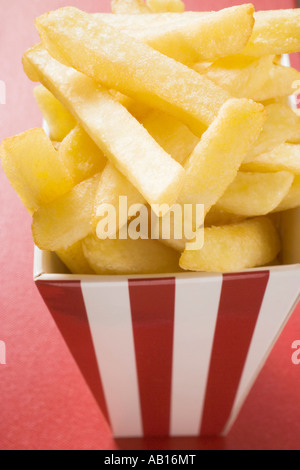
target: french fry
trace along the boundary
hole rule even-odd
[[[48,126],[49,130],[49,135],[50,139],[59,142],[61,142],[71,130],[75,127],[76,123],[75,119],[73,117],[54,96],[54,95],[47,90],[44,86],[40,85],[34,89],[34,96]]]
[[[139,14],[144,14],[151,13],[151,11],[147,6],[143,0],[112,0],[111,5],[112,12],[115,14],[132,14],[130,15]]]
[[[276,147],[285,142],[291,137],[300,132],[300,119],[288,106],[281,104],[271,104],[266,106],[267,116],[263,129],[258,139],[252,149],[248,153],[244,161],[245,164],[252,161],[255,157],[263,153],[271,151]]]
[[[194,206],[204,204],[204,217],[235,178],[243,158],[255,141],[260,133],[266,118],[263,106],[245,99],[230,99],[222,107],[217,118],[204,134],[185,164],[186,175],[182,191],[177,202],[181,205],[183,215],[185,203]],[[187,215],[184,219],[174,221],[169,239],[161,239],[164,243],[181,252],[185,249],[186,238],[179,240],[174,236],[175,232],[184,234],[190,230],[195,231],[203,221],[196,222],[195,213],[190,221]]]
[[[293,209],[300,206],[300,177],[298,174],[294,179],[293,183],[290,189],[290,190],[286,196],[274,210],[273,212],[277,212],[286,211],[290,209]]]
[[[81,183],[73,188],[66,194],[52,203],[40,207],[33,215],[32,231],[34,240],[37,246],[43,250],[56,251],[65,250],[86,237],[91,233],[91,217],[95,195],[99,183],[100,175],[95,175],[94,177]]]
[[[198,61],[205,60],[213,60],[219,57],[223,57],[241,52],[246,55],[259,57],[269,55],[281,55],[285,53],[291,53],[299,51],[300,47],[300,38],[299,27],[300,9],[295,9],[291,10],[261,11],[254,13],[255,23],[250,37],[245,47],[243,48],[236,47],[236,50],[231,45],[231,52],[228,46],[228,52],[220,55],[214,53],[210,57],[204,55]],[[189,20],[190,24],[201,17],[206,18],[215,13],[196,12],[188,13],[181,13],[181,21],[185,20]],[[221,37],[232,37],[232,24],[240,24],[237,18],[228,23],[228,34]],[[154,18],[149,19],[147,24],[149,28],[153,28],[154,21],[159,22],[158,15],[150,15]],[[151,32],[145,31],[143,35],[140,32],[140,36],[146,41],[151,41]],[[136,24],[136,29],[139,28],[139,23],[144,22],[144,31],[145,29],[145,19],[138,18]],[[225,22],[214,28],[221,32],[221,28],[227,26]],[[126,27],[124,24],[126,20],[118,20],[125,32]],[[134,30],[134,26],[127,26],[127,31]],[[210,43],[208,49],[213,53],[213,47]],[[114,22],[107,15],[107,21]],[[190,63],[197,62],[197,58],[196,60],[189,60]],[[117,25],[117,20],[116,18],[114,24]],[[245,32],[249,30],[245,27]],[[242,39],[239,44],[242,44]]]
[[[300,80],[300,72],[292,67],[287,67],[279,65],[273,65],[270,71],[270,75],[268,79],[265,83],[263,87],[255,93],[250,97],[256,101],[264,101],[273,98],[283,97],[287,97],[295,92],[293,85],[295,82]]]
[[[171,237],[168,239],[163,239],[161,233],[160,234],[160,240],[164,245],[169,247],[178,252],[179,253],[183,253],[185,249],[187,241],[186,239],[176,239],[176,238],[172,236],[172,230],[174,230],[174,225],[171,225]]]
[[[71,273],[76,274],[95,274],[94,270],[91,268],[84,255],[82,245],[82,239],[73,245],[68,248],[64,250],[63,249],[56,252],[57,255],[70,271]]]
[[[179,254],[155,240],[141,240],[143,239],[133,240],[129,239],[125,240],[100,240],[90,236],[83,241],[83,250],[86,258],[91,266],[97,274],[150,274],[171,273],[180,271],[179,266]]]
[[[214,205],[235,177],[244,156],[257,138],[265,121],[265,115],[263,106],[245,99],[231,99],[223,106],[217,118],[206,132],[185,163],[186,174],[183,189],[177,201],[180,205],[189,204],[204,204],[206,213]],[[112,203],[118,213],[119,197],[126,195],[128,199],[128,205],[146,203],[136,189],[125,180],[113,167],[109,166],[102,174],[95,202],[93,217],[93,227],[95,233],[100,219],[97,215],[97,209],[103,204]],[[180,251],[185,247],[185,241],[175,239],[171,237],[169,241],[165,239],[165,243]],[[126,224],[126,220],[121,220],[117,217],[117,230]],[[243,136],[236,140],[235,135]],[[156,215],[160,217],[161,213]]]
[[[299,21],[300,13],[300,9],[287,9],[283,10],[259,11],[254,13],[255,22],[251,36],[246,46],[243,50],[243,54],[257,57],[269,55],[277,55],[278,57],[282,55],[299,51],[300,47]],[[206,19],[214,13],[208,12],[187,12],[180,14],[182,20],[187,20],[192,21],[201,17],[206,17]],[[159,14],[152,14],[147,23],[149,27],[153,28],[153,23],[160,21]],[[139,17],[136,24],[138,29],[143,21],[145,27],[145,19]],[[234,54],[235,52],[230,52],[222,56]],[[174,21],[176,13],[172,14]],[[124,18],[122,21],[124,28]],[[241,48],[240,50],[236,52],[241,52]]]
[[[181,13],[185,11],[185,5],[183,1],[181,0],[146,0],[146,3],[150,10],[154,13],[170,12],[174,12]]]
[[[262,100],[261,103],[262,104],[266,107],[272,104],[279,104],[290,107],[289,106],[289,97],[287,96],[283,96],[285,97],[273,98],[266,100]]]
[[[219,59],[212,64],[200,63],[194,65],[194,69],[211,80],[217,85],[221,86],[233,96],[242,98],[243,97],[252,99],[255,101],[265,101],[276,98],[287,97],[294,92],[293,84],[300,79],[300,74],[295,68],[272,64],[274,56],[265,56],[257,58],[240,54]]]
[[[212,60],[241,52],[246,45],[251,35],[254,23],[252,4],[247,4],[224,9],[211,13],[161,13],[149,15],[124,15],[94,14],[93,17],[101,26],[103,22],[117,28],[132,37],[147,44],[165,55],[185,64],[190,64],[207,60]],[[234,23],[235,27],[231,28]]]
[[[191,153],[200,140],[192,134],[186,126],[174,118],[160,111],[153,111],[142,120],[142,124],[146,129],[165,151],[182,165]],[[112,164],[108,164],[101,175],[99,186],[96,195],[92,221],[94,233],[96,234],[98,223],[101,217],[97,215],[97,210],[104,204],[111,204],[115,207],[117,218],[116,231],[119,231],[127,222],[127,218],[119,218],[119,201],[120,197],[127,196],[128,207],[134,204],[145,204],[146,202],[141,194]],[[109,233],[110,236],[115,233]]]
[[[269,172],[288,171],[298,175],[300,175],[300,144],[294,144],[284,143],[270,151],[259,155],[255,157],[251,160],[247,159],[247,163],[244,163],[241,167],[241,171],[260,172]]]
[[[207,214],[204,221],[205,227],[218,226],[233,224],[243,221],[245,217],[234,214],[229,213],[219,208],[215,205],[210,210]]]
[[[204,229],[205,244],[201,250],[193,251],[186,250],[182,255],[180,261],[180,267],[185,270],[198,271],[221,272],[235,272],[249,268],[265,265],[275,259],[280,250],[280,240],[274,225],[268,217],[260,217],[244,221],[236,224],[232,224],[218,227],[209,227]]]
[[[146,203],[145,199],[143,197],[137,190],[112,164],[108,163],[102,173],[95,197],[92,218],[92,224],[94,232],[100,239],[102,235],[99,231],[98,224],[102,217],[101,212],[99,215],[99,211],[104,205],[109,204],[114,206],[116,213],[116,229],[111,232],[107,231],[107,236],[114,236],[123,226],[127,224],[127,211],[124,219],[119,212],[119,203],[120,197],[127,197],[127,203],[128,207],[134,204],[138,204],[142,205]]]
[[[287,139],[287,143],[289,143],[300,144],[300,118],[299,120],[299,124],[298,128],[295,128],[295,132]],[[300,112],[298,115],[299,116],[300,116]],[[297,113],[293,113],[295,114],[297,115]],[[298,111],[300,111],[299,109]]]
[[[85,180],[102,171],[106,164],[107,160],[99,148],[84,130],[78,124],[65,138],[59,146],[59,154],[61,159],[64,163],[70,174],[75,184],[76,185]]]
[[[258,58],[237,54],[227,57],[221,58],[211,63],[200,62],[193,66],[194,70],[205,76],[217,84],[221,86],[234,96],[238,98],[253,98],[265,84],[269,78],[274,56],[265,56]]]
[[[111,89],[110,92],[119,102],[121,104],[139,121],[140,121],[146,117],[152,110],[149,106],[145,106],[144,104],[133,99],[115,90]]]
[[[255,26],[249,42],[243,52],[246,55],[260,56],[272,54],[280,54],[298,52],[300,49],[300,9],[287,9],[285,10],[263,11],[255,12]]]
[[[50,203],[70,190],[74,184],[72,179],[59,154],[54,148],[49,138],[41,128],[30,130],[19,135],[5,140],[1,143],[0,150],[0,158],[2,163],[2,167],[15,191],[18,193],[24,205],[31,214],[41,206]]]
[[[62,143],[57,141],[51,140],[52,144],[54,148],[54,149],[58,151],[61,144]]]
[[[295,108],[295,103],[298,107],[299,103],[299,97],[297,92],[300,91],[296,89],[296,91],[294,91],[294,96],[292,99],[292,109],[295,116],[296,114],[297,120],[297,126],[294,126],[293,131],[288,137],[287,140],[288,143],[300,144],[300,110],[299,108]],[[291,106],[290,99],[289,97],[288,99],[288,104],[289,108]]]
[[[199,138],[194,135],[189,129],[189,128],[175,118],[163,112],[154,110],[141,119],[142,124],[153,138],[158,142],[161,147],[179,163],[183,165],[194,149],[199,142]]]
[[[264,107],[250,100],[242,99],[230,99],[221,109],[217,118],[204,134],[185,164],[186,173],[184,185],[178,200],[183,204],[204,204],[206,213],[214,205],[234,179],[245,156],[260,134],[266,118]]]
[[[294,179],[294,175],[286,170],[273,173],[247,173],[239,172],[234,180],[217,203],[216,207],[227,212],[241,216],[248,217],[253,217],[267,214],[273,211],[288,194]]]
[[[36,22],[41,38],[51,54],[59,60],[66,62],[109,88],[113,88],[152,107],[156,107],[183,121],[196,135],[201,136],[205,128],[209,126],[216,116],[220,108],[230,97],[229,93],[217,86],[212,82],[191,69],[165,56],[147,45],[128,36],[117,29],[79,10],[69,7],[42,16]],[[98,37],[96,42],[92,37]]]
[[[72,113],[85,130],[107,157],[130,181],[141,193],[149,203],[165,203],[171,205],[175,202],[183,184],[184,171],[182,167],[164,151],[137,120],[106,90],[88,77],[75,70],[65,66],[54,59],[40,46],[36,46],[25,53],[24,65],[29,78],[38,76],[40,80]]]

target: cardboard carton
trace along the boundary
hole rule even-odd
[[[57,325],[109,424],[115,437],[216,435],[226,433],[236,417],[259,372],[298,301],[300,292],[300,209],[287,211],[281,218],[281,229],[283,244],[282,265],[248,270],[233,274],[182,273],[159,276],[83,276],[69,274],[55,254],[35,250],[34,280]]]

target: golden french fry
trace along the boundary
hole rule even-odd
[[[161,13],[166,12],[181,13],[185,11],[185,5],[183,1],[181,0],[146,0],[146,3],[150,10],[154,13]]]
[[[288,96],[284,96],[284,97],[273,98],[266,100],[259,101],[262,103],[260,104],[262,104],[266,107],[272,104],[278,104],[290,107],[289,104],[289,98]]]
[[[241,171],[260,172],[269,172],[288,171],[298,175],[300,175],[300,144],[294,144],[284,143],[270,151],[259,155],[255,157],[251,160],[247,158],[247,163],[244,163],[241,167]]]
[[[92,16],[101,23],[104,22],[119,29],[128,35],[147,44],[163,54],[187,65],[206,60],[214,60],[218,58],[241,52],[247,43],[251,35],[254,23],[253,14],[254,10],[251,4],[236,6],[210,13],[161,13],[149,15],[122,15],[96,14]]]
[[[179,254],[155,240],[145,240],[141,239],[135,240],[128,239],[124,240],[110,240],[112,239],[101,240],[97,239],[92,236],[90,236],[83,241],[83,248],[84,254],[91,266],[97,274],[148,274],[171,273],[180,271],[179,264]]]
[[[204,229],[205,242],[202,250],[192,251],[186,250],[182,255],[180,261],[180,267],[186,270],[197,271],[224,272],[233,272],[245,269],[264,265],[272,261],[278,254],[280,250],[280,240],[274,225],[268,217],[258,217],[234,224],[217,227],[209,227]]]
[[[181,164],[183,164],[194,148],[199,141],[199,139],[191,133],[187,127],[176,119],[160,111],[153,111],[142,120],[143,125],[149,133],[159,144],[162,148]],[[128,207],[134,204],[145,204],[146,202],[144,198],[141,194],[112,164],[108,164],[101,175],[100,181],[96,196],[92,222],[94,231],[96,234],[98,223],[101,217],[97,215],[97,211],[104,204],[111,204],[115,207],[117,218],[116,231],[119,231],[127,222],[127,218],[119,218],[119,203],[120,197],[127,196]]]
[[[124,211],[124,215],[119,213],[119,204],[120,198],[126,197],[126,207],[129,207],[134,204],[138,204],[142,205],[146,203],[145,199],[137,190],[113,165],[108,163],[104,169],[101,176],[95,197],[92,218],[92,224],[94,233],[100,238],[103,237],[98,228],[98,224],[103,216],[102,211],[104,206],[108,204],[112,205],[115,209],[116,213],[116,225],[111,232],[107,230],[107,236],[114,236],[123,226],[127,224],[127,210]]]
[[[287,143],[300,144],[300,119],[299,119],[297,128],[295,128],[293,135],[290,135],[287,140]],[[299,118],[300,114],[300,113],[293,113],[296,114]],[[299,109],[298,111],[300,111]]]
[[[215,120],[205,133],[186,162],[184,167],[186,172],[184,185],[178,201],[183,204],[204,204],[206,213],[214,205],[234,179],[245,156],[260,134],[266,118],[265,110],[263,106],[250,100],[242,99],[231,99],[224,104]]]
[[[270,151],[281,144],[287,141],[291,137],[300,132],[300,119],[288,106],[281,104],[273,104],[266,106],[267,116],[263,129],[258,139],[252,149],[248,153],[244,161],[245,164],[252,161],[254,157],[266,152]]]
[[[32,232],[35,243],[40,249],[52,251],[66,250],[77,242],[83,239],[91,233],[91,217],[95,195],[99,183],[100,175],[95,175],[94,177],[81,183],[73,188],[66,194],[52,203],[45,205],[35,212],[33,216]]]
[[[132,14],[130,15],[139,14],[144,14],[151,13],[150,9],[147,6],[143,0],[112,0],[111,5],[112,12],[115,14]]]
[[[57,255],[70,271],[71,273],[76,274],[95,274],[94,270],[91,268],[84,255],[82,245],[82,239],[73,245],[68,248],[64,250],[58,250],[56,253]]]
[[[161,111],[154,110],[140,120],[141,122],[152,137],[158,142],[161,147],[179,163],[183,165],[192,152],[199,141],[199,138],[192,133],[187,126],[173,117]]]
[[[223,106],[217,118],[206,132],[185,163],[186,174],[183,189],[177,201],[183,208],[184,204],[204,204],[206,213],[219,198],[235,177],[243,158],[259,135],[265,119],[264,109],[262,105],[243,99],[231,99]],[[138,192],[122,175],[118,174],[113,166],[108,166],[102,174],[97,194],[93,216],[93,228],[96,233],[98,223],[101,217],[97,215],[97,210],[104,204],[110,203],[114,205],[118,216],[119,197],[127,196],[129,206],[133,204],[144,204],[144,200]],[[185,247],[185,241],[171,238],[165,241],[165,243],[180,251]],[[187,142],[192,147],[195,143],[194,138],[186,132]],[[118,218],[117,230],[126,224],[126,220]],[[176,147],[176,139],[174,133],[174,141]],[[240,138],[236,139],[237,134]],[[161,213],[156,215],[160,217]]]
[[[205,222],[204,220],[205,227],[218,226],[233,224],[243,221],[245,217],[234,214],[229,213],[219,208],[215,205],[210,210],[205,217]]]
[[[61,144],[62,143],[57,141],[51,140],[53,146],[56,151],[58,151]]]
[[[251,36],[246,46],[243,50],[243,54],[253,56],[258,56],[275,55],[280,56],[285,53],[299,52],[300,48],[300,38],[299,27],[300,9],[284,9],[286,10],[264,11],[259,11],[254,13],[255,22]],[[191,21],[202,16],[207,18],[215,13],[205,12],[187,12],[179,14],[182,18]],[[153,28],[154,18],[150,18],[147,24]],[[233,32],[232,24],[236,25],[238,23],[233,20],[231,26],[231,30],[227,37]],[[138,29],[143,20],[143,18],[139,18],[137,24]],[[159,14],[155,14],[155,22],[159,21]],[[230,52],[227,54],[223,54],[223,56],[230,55],[235,52]]]
[[[243,52],[248,55],[261,56],[271,54],[280,54],[298,52],[300,49],[300,9],[284,9],[286,10],[260,11],[255,13],[255,26],[249,42]]]
[[[164,244],[166,246],[171,248],[179,253],[183,253],[185,249],[187,241],[186,239],[177,239],[171,236],[170,239],[162,239],[162,237],[160,238],[160,242]],[[172,225],[171,227],[171,231],[174,230]]]
[[[234,214],[246,217],[253,217],[267,214],[275,209],[286,196],[288,194],[294,179],[294,175],[286,170],[272,173],[247,173],[239,172],[234,180],[216,204],[217,208],[228,212]]]
[[[241,163],[245,155],[254,143],[262,129],[266,116],[262,105],[246,99],[231,99],[226,102],[221,109],[217,118],[204,134],[185,164],[186,175],[182,191],[177,202],[181,207],[183,217],[174,219],[170,237],[166,239],[162,237],[162,241],[169,246],[182,252],[186,243],[203,221],[201,214],[196,212],[197,205],[204,204],[204,216],[217,201],[236,176]],[[194,207],[193,213],[185,213],[188,204]],[[170,215],[162,216],[162,222]],[[184,239],[178,239],[181,233]]]
[[[34,96],[48,126],[49,130],[49,135],[52,140],[59,142],[61,142],[70,131],[75,127],[76,123],[74,118],[54,96],[54,95],[47,90],[44,86],[40,85],[34,89]]]
[[[5,140],[1,143],[0,150],[0,158],[2,163],[2,167],[8,178],[11,184],[20,197],[27,210],[32,213],[40,207],[53,201],[69,191],[75,185],[59,154],[54,148],[49,138],[41,128],[30,130],[19,135]]]
[[[285,97],[293,94],[295,90],[294,91],[293,85],[295,82],[300,80],[300,72],[292,67],[287,67],[279,65],[273,65],[270,71],[269,77],[261,89],[257,90],[257,92],[250,97],[256,101],[264,101],[272,98]]]
[[[89,135],[112,163],[120,170],[141,193],[149,203],[165,203],[171,205],[175,202],[183,184],[184,171],[182,167],[163,150],[140,123],[105,89],[88,77],[75,70],[65,66],[54,59],[40,46],[36,46],[25,53],[24,67],[30,78],[38,76],[44,85],[69,109]]]
[[[77,125],[65,138],[59,147],[59,153],[61,160],[68,170],[75,184],[78,184],[83,181],[102,171],[106,164],[107,160],[99,148],[89,136],[81,127],[80,125]]]
[[[294,180],[289,192],[276,208],[275,208],[273,212],[278,212],[285,211],[291,209],[293,209],[300,206],[300,176],[298,175],[296,176],[295,176]]]
[[[217,86],[212,82],[191,69],[154,50],[149,46],[134,39],[108,24],[95,19],[91,16],[74,8],[68,7],[42,16],[36,22],[41,37],[45,45],[51,54],[58,59],[68,63],[78,70],[86,74],[109,88],[114,88],[124,94],[141,101],[150,106],[159,108],[164,111],[183,121],[196,135],[201,136],[205,128],[210,125],[216,116],[220,108],[230,97],[229,93]],[[98,37],[96,42],[92,37]]]
[[[148,106],[144,105],[144,104],[129,97],[115,90],[111,89],[110,92],[119,102],[121,104],[139,121],[140,121],[146,117],[152,110],[153,109]]]
[[[191,25],[193,21],[197,21],[200,18],[209,17],[213,18],[217,12],[189,12],[180,13],[178,12],[167,12],[155,13],[151,12],[151,16],[144,14],[137,15],[134,17],[130,14],[121,14],[113,15],[110,13],[96,13],[90,14],[94,19],[107,22],[109,24],[127,32],[134,36],[134,23],[136,26],[136,33],[139,34],[144,29],[148,30],[147,34],[153,34],[157,32],[157,27],[172,26],[172,30],[175,23],[177,28],[181,25]],[[232,7],[219,10],[223,12],[231,9],[233,11],[243,11],[247,10],[253,12],[253,7],[249,3],[247,6],[243,8]]]
[[[265,56],[257,58],[240,54],[219,59],[211,64],[201,63],[194,65],[194,69],[211,80],[217,85],[221,86],[230,93],[233,97],[241,97],[250,98],[256,101],[267,101],[275,98],[286,97],[290,95],[294,92],[293,84],[300,79],[300,74],[295,68],[276,65],[273,62],[274,56]]]
[[[265,84],[269,78],[273,64],[273,60],[274,56],[265,56],[258,58],[237,54],[227,57],[221,58],[211,63],[206,63],[202,62],[198,63],[193,66],[194,70],[205,76],[217,84],[221,86],[234,96],[238,98],[253,98]]]

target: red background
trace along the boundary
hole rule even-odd
[[[300,339],[300,304],[292,316],[270,356],[247,400],[236,423],[227,438],[193,439],[167,439],[114,441],[105,422],[35,287],[32,278],[33,248],[30,229],[30,219],[0,169],[0,340],[5,341],[7,349],[7,365],[0,365],[0,449],[200,449],[300,449],[300,366],[292,365],[292,341]],[[22,72],[21,59],[24,50],[39,40],[34,28],[34,18],[45,11],[67,5],[72,5],[90,11],[109,11],[109,0],[0,0],[0,79],[5,81],[7,88],[7,104],[0,106],[0,140],[35,126],[40,126],[41,117],[32,95],[33,86]],[[216,9],[245,2],[206,0],[185,0],[189,9]],[[253,2],[257,9],[286,8],[294,6],[294,0],[258,0]],[[297,57],[293,63],[297,67]]]

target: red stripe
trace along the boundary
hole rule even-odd
[[[168,435],[170,424],[171,388],[174,321],[175,295],[175,279],[166,279],[129,280],[129,289],[137,368],[144,434],[148,436]]]
[[[200,435],[216,435],[222,432],[229,418],[236,394],[243,369],[267,285],[269,277],[269,271],[263,271],[241,274],[229,274],[223,275],[223,282],[210,365]]]
[[[100,375],[98,367],[84,301],[81,289],[81,283],[76,281],[52,282],[37,281],[36,284],[39,291],[51,313],[57,326],[61,333],[82,374],[89,386],[107,421],[109,422],[109,418]]]

